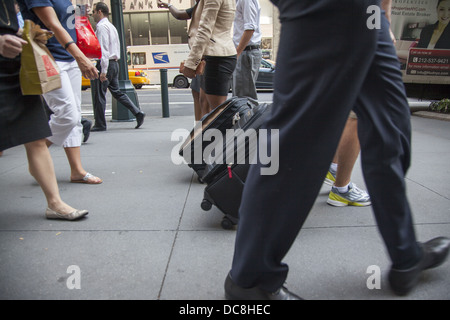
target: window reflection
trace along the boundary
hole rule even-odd
[[[166,12],[151,12],[149,13],[133,13],[123,14],[125,42],[127,46],[135,45],[164,44],[179,44],[188,42],[187,31],[187,21],[177,20]]]
[[[169,23],[170,39],[170,43],[173,44],[179,44],[186,43],[188,42],[187,31],[187,24],[185,20],[179,20],[175,19],[172,15],[169,15]]]
[[[144,52],[140,53],[132,53],[132,64],[137,65],[145,65],[146,63],[146,53]]]
[[[124,33],[126,46],[128,46],[132,45],[131,39],[132,35],[130,21],[130,16],[129,14],[125,14],[123,15],[124,27]]]
[[[151,35],[151,44],[155,45],[160,44],[167,44],[169,43],[168,38],[168,13],[166,12],[159,12],[157,13],[153,13],[152,12],[150,21]]]
[[[148,13],[139,13],[137,14],[133,14],[131,20],[131,25],[133,45],[146,45],[150,44],[149,37],[150,26],[148,22],[149,22],[149,18]]]

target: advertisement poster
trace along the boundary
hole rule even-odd
[[[396,45],[397,53],[399,57],[404,75],[405,82],[450,83],[450,0],[392,0],[392,19],[391,28],[397,40]]]

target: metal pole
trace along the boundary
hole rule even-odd
[[[111,6],[112,24],[116,27],[118,34],[120,45],[120,54],[121,58],[119,62],[119,80],[129,80],[128,73],[128,68],[126,63],[127,59],[127,55],[125,42],[124,31],[123,13],[122,6],[122,0],[111,0]]]
[[[129,79],[128,75],[127,56],[125,39],[124,34],[124,28],[122,4],[122,0],[111,0],[111,7],[112,23],[116,28],[119,36],[120,48],[120,54],[121,58],[119,61],[119,90],[127,95],[134,104],[139,108],[139,101],[134,87]],[[134,121],[134,115],[124,106],[113,98],[112,103],[112,121]]]
[[[167,118],[170,117],[169,108],[168,90],[167,69],[160,69],[161,90],[162,110],[163,118]]]

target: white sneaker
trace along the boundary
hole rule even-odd
[[[334,185],[329,194],[328,198],[327,203],[334,206],[367,206],[371,205],[370,197],[368,193],[364,190],[360,189],[354,184],[350,182],[348,190],[346,193],[340,193],[338,189]]]

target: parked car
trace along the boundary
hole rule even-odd
[[[268,90],[268,89],[272,90],[273,89],[273,85],[275,70],[275,62],[270,60],[265,59],[261,59],[261,64],[256,82],[256,89],[263,90],[263,89]],[[230,92],[232,92],[232,86],[233,88],[232,81],[233,81],[231,78],[230,85]]]
[[[261,64],[256,82],[256,88],[259,89],[273,89],[273,85],[275,70],[275,63],[272,61],[264,59],[262,59]]]
[[[136,89],[141,89],[143,85],[149,85],[150,81],[147,75],[144,71],[135,69],[129,69],[128,71],[129,79]],[[90,80],[86,79],[82,76],[82,90],[85,90],[90,87]]]

